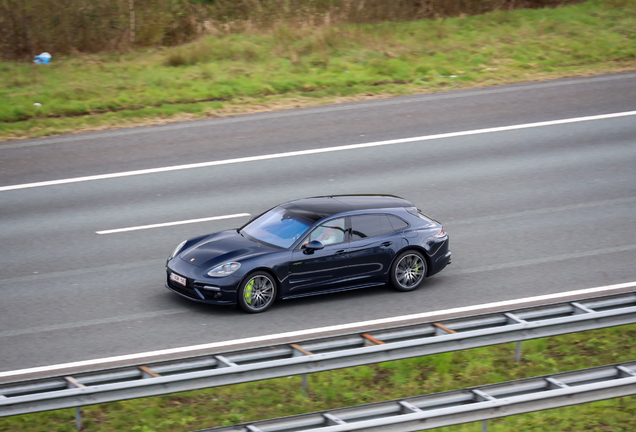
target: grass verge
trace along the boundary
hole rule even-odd
[[[521,363],[514,362],[514,343],[312,374],[309,378],[309,390],[306,395],[301,388],[301,380],[298,376],[135,400],[84,407],[84,430],[100,432],[120,431],[163,432],[186,431],[337,408],[537,376],[634,360],[636,356],[636,345],[630,342],[636,338],[636,324],[523,342]],[[636,397],[625,397],[587,404],[491,420],[488,426],[490,432],[514,431],[518,432],[572,432],[577,431],[600,432],[631,432],[636,430]],[[74,431],[74,409],[68,409],[0,419],[0,431],[49,432]],[[474,432],[482,429],[479,423],[437,429],[446,432]]]
[[[209,36],[181,47],[114,54],[56,57],[49,66],[4,61],[0,66],[0,141],[80,131],[140,125],[373,98],[601,73],[636,69],[636,0],[591,0],[581,4],[554,9],[499,11],[479,16],[410,22],[312,27],[291,27],[282,25],[268,33],[247,33],[222,36]]]

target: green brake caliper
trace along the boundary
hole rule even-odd
[[[415,265],[415,270],[414,274],[417,275],[418,275],[419,271],[419,265],[417,262]]]
[[[248,282],[248,283],[245,288],[244,293],[244,297],[246,301],[247,304],[251,304],[252,300],[252,292],[254,281],[253,279]]]

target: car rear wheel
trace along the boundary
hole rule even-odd
[[[426,260],[420,252],[413,250],[409,250],[400,254],[395,260],[391,269],[391,282],[393,287],[399,291],[412,291],[418,288],[422,283],[426,275],[427,269]]]
[[[275,299],[277,290],[276,282],[267,272],[256,272],[249,275],[242,283],[238,293],[238,301],[239,305],[245,312],[252,313],[259,313],[268,309],[273,303]]]

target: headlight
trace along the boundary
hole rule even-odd
[[[241,267],[241,264],[237,262],[230,262],[219,266],[211,270],[207,274],[212,277],[222,277],[227,276],[233,273]]]
[[[183,247],[186,244],[187,240],[185,240],[179,244],[172,253],[168,259],[169,260],[170,260],[178,254],[178,253]]]

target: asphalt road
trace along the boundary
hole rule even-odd
[[[567,291],[636,280],[636,115],[340,151],[65,184],[0,191],[0,371],[192,345]],[[0,187],[60,179],[446,133],[636,110],[636,73],[459,91],[149,127],[0,143]],[[405,197],[444,223],[452,242],[453,264],[414,293],[398,293],[384,287],[282,302],[263,315],[246,315],[235,309],[200,305],[183,299],[164,288],[164,259],[184,238],[243,225],[248,217],[100,235],[97,231],[241,213],[256,214],[283,201],[306,196],[348,193],[389,193]]]

